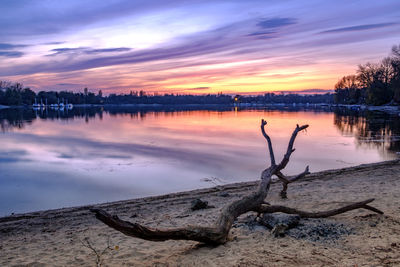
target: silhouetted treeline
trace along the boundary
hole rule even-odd
[[[100,104],[104,102],[101,90],[99,91],[97,95],[91,92],[90,93],[86,87],[83,92],[76,93],[67,91],[41,91],[37,94],[29,88],[24,86],[20,83],[15,83],[0,81],[0,104],[3,105],[14,106],[31,105],[35,103],[51,104],[55,104],[61,102],[65,103],[80,104]]]
[[[42,104],[55,104],[61,102],[75,104],[155,104],[168,105],[191,104],[214,104],[229,105],[235,103],[266,104],[277,103],[289,104],[296,103],[334,103],[333,94],[317,94],[311,95],[289,94],[282,94],[268,93],[263,95],[251,96],[233,96],[220,93],[216,94],[198,95],[168,94],[161,95],[155,94],[147,94],[143,91],[132,91],[128,94],[112,94],[104,97],[100,89],[97,94],[91,92],[86,88],[81,92],[76,93],[69,91],[41,91],[37,94],[29,88],[24,88],[21,83],[0,82],[0,104],[5,105],[12,106],[31,105],[35,103]]]
[[[341,104],[365,104],[372,105],[395,104],[400,104],[400,45],[394,45],[392,49],[390,56],[385,58],[379,63],[368,63],[358,66],[357,74],[345,76],[339,80],[335,87],[335,102]]]
[[[108,97],[104,98],[104,103],[107,104],[232,104],[232,97],[229,95],[225,95],[221,93],[217,94],[199,95],[189,95],[169,94],[159,95],[155,94],[151,95],[148,95],[143,91],[138,92],[132,91],[128,94],[122,94],[118,95],[114,94],[110,94]]]
[[[30,89],[28,88],[23,88],[23,85],[20,83],[12,83],[8,82],[0,81],[0,104],[5,105],[31,105],[35,99],[36,95],[36,93]]]
[[[248,103],[265,104],[263,103],[272,104],[277,104],[281,103],[284,104],[301,103],[305,104],[308,103],[312,104],[323,103],[331,104],[334,103],[334,95],[329,93],[323,94],[302,95],[298,94],[283,94],[267,93],[263,95],[253,96],[237,96],[240,102],[244,103]]]

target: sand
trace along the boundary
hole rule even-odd
[[[278,195],[281,184],[272,184],[267,201],[273,204],[281,204],[302,209],[323,210],[339,206],[354,201],[376,198],[372,205],[384,211],[385,215],[379,215],[363,210],[356,210],[326,219],[302,220],[302,225],[291,234],[283,237],[274,237],[267,228],[254,223],[254,214],[250,213],[239,217],[232,230],[230,241],[223,245],[212,247],[191,241],[176,241],[152,242],[126,236],[106,226],[94,218],[89,210],[89,206],[54,210],[23,214],[0,218],[0,266],[96,266],[96,253],[88,247],[87,241],[99,254],[104,251],[100,258],[102,266],[400,266],[400,161],[397,160],[311,174],[303,180],[290,185],[288,193],[289,200],[281,200]],[[249,182],[147,198],[131,200],[95,205],[128,220],[158,227],[171,227],[189,224],[211,224],[224,204],[255,190],[256,182]],[[189,210],[191,201],[197,197],[207,201],[216,208],[194,211]],[[104,250],[109,241],[109,249]]]

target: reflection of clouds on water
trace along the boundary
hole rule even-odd
[[[27,151],[23,150],[7,150],[1,151],[0,149],[0,164],[3,163],[13,163],[21,161],[31,161],[28,159],[24,159],[25,156],[28,155]]]
[[[15,133],[9,140],[16,143],[39,143],[41,147],[47,146],[53,149],[57,148],[59,150],[65,149],[69,150],[78,149],[67,153],[61,151],[51,150],[58,153],[56,157],[63,159],[95,159],[99,158],[122,159],[131,159],[132,155],[143,156],[154,158],[158,158],[162,157],[168,159],[173,159],[192,164],[205,164],[218,168],[227,163],[228,159],[219,155],[219,151],[213,151],[213,153],[205,151],[193,150],[176,147],[166,147],[132,143],[105,142],[81,138],[64,136],[47,136],[24,133]],[[243,150],[242,155],[250,154]],[[123,154],[117,154],[118,151]],[[108,150],[109,154],[106,153]]]
[[[346,123],[340,122],[340,127],[336,124],[338,117],[332,113],[323,112],[252,110],[240,110],[236,112],[229,110],[222,112],[209,111],[163,112],[147,112],[145,116],[131,116],[140,112],[136,111],[111,114],[104,111],[102,120],[98,119],[99,110],[78,111],[66,119],[50,115],[46,118],[31,120],[35,122],[13,131],[2,133],[0,140],[0,202],[7,196],[13,200],[4,202],[10,207],[0,206],[0,214],[10,210],[19,211],[75,205],[140,197],[224,184],[258,179],[263,168],[269,166],[269,156],[266,143],[259,131],[260,118],[268,118],[268,132],[272,139],[276,157],[279,161],[287,149],[287,143],[296,124],[311,124],[308,133],[299,135],[295,144],[296,151],[292,156],[285,174],[290,175],[303,171],[307,164],[314,171],[336,168],[381,160],[393,157],[393,153],[383,156],[376,146],[366,147],[358,145],[363,140],[356,135],[357,131],[347,131]],[[10,113],[12,125],[18,125],[33,113],[28,111],[15,114]],[[89,116],[92,120],[86,125],[85,118]],[[399,134],[395,134],[391,141],[395,140]],[[344,131],[337,130],[343,127]]]
[[[130,193],[128,189],[120,186],[104,185],[100,183],[92,182],[81,174],[75,174],[61,169],[53,168],[50,170],[43,166],[35,166],[35,164],[27,166],[19,163],[11,164],[3,164],[0,162],[1,175],[0,176],[0,216],[15,212],[50,209],[52,208],[86,204],[100,202],[104,202],[104,195],[108,195],[108,199],[118,200],[121,197],[129,197]]]

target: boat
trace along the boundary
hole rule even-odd
[[[40,109],[41,105],[37,103],[37,99],[35,97],[35,103],[32,105],[33,109]]]
[[[69,110],[71,110],[73,108],[73,104],[68,103],[68,100],[66,100],[65,108]]]

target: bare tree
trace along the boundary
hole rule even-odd
[[[113,216],[103,210],[97,209],[92,209],[98,219],[107,225],[129,236],[155,241],[176,240],[192,240],[212,244],[220,244],[225,243],[228,239],[229,232],[236,218],[245,213],[253,211],[260,213],[271,213],[280,212],[290,214],[296,214],[303,218],[323,218],[332,216],[352,210],[361,208],[366,209],[382,214],[383,212],[375,208],[367,205],[375,199],[370,199],[352,204],[336,209],[319,212],[315,212],[303,211],[283,206],[275,205],[270,205],[265,202],[269,189],[272,175],[277,175],[279,179],[283,182],[283,189],[280,196],[286,196],[286,193],[288,184],[301,178],[310,172],[307,165],[305,171],[291,178],[284,176],[281,171],[286,167],[289,162],[291,154],[296,150],[293,147],[297,134],[306,129],[308,125],[301,126],[297,125],[290,138],[287,150],[283,158],[279,164],[276,163],[271,140],[265,130],[267,122],[263,120],[261,122],[261,131],[266,140],[267,140],[270,158],[270,166],[261,172],[261,179],[257,190],[241,199],[234,201],[223,208],[216,222],[211,226],[191,226],[169,229],[161,229],[151,228],[137,223],[133,223],[119,219],[118,216]]]

